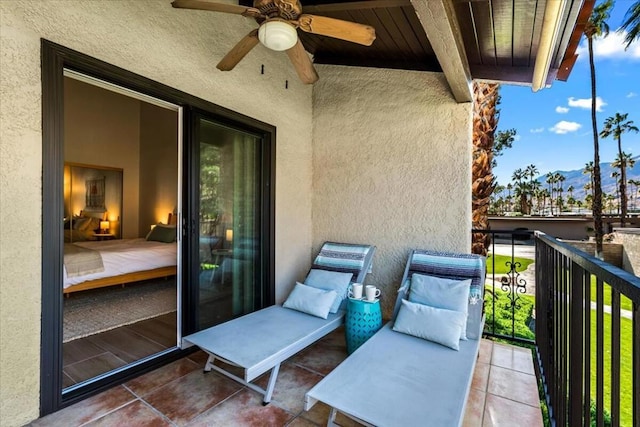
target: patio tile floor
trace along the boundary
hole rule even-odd
[[[318,382],[347,356],[343,330],[339,329],[311,347],[288,360],[282,365],[271,404],[263,407],[259,394],[214,372],[203,374],[202,368],[206,359],[204,353],[198,352],[50,415],[32,422],[32,426],[189,426],[280,426],[301,427],[326,425],[330,408],[318,403],[308,413],[302,409],[305,392]],[[463,426],[470,427],[510,426],[515,425],[542,426],[542,418],[537,397],[537,385],[530,351],[483,339],[472,384]],[[339,413],[336,424],[347,427],[360,425]],[[266,385],[267,374],[256,381],[262,386]]]

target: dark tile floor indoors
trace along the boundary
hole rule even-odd
[[[33,422],[31,426],[293,426],[326,426],[329,408],[319,403],[309,412],[303,410],[304,394],[347,357],[344,331],[339,329],[282,364],[271,404],[263,406],[259,394],[214,372],[202,373],[206,355],[200,351],[135,379]],[[531,351],[483,339],[468,402],[463,426],[542,426],[542,421]],[[344,426],[358,426],[353,420],[339,415],[336,422]],[[266,375],[258,380],[259,385],[266,387]]]

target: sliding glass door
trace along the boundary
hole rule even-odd
[[[199,196],[198,205],[199,253],[197,329],[202,329],[250,312],[263,306],[264,298],[265,276],[263,272],[263,187],[261,153],[263,142],[261,137],[222,125],[203,117],[197,117],[195,136],[199,145]]]

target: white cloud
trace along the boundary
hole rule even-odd
[[[592,99],[590,98],[585,98],[577,99],[571,96],[568,100],[568,104],[570,107],[574,107],[586,109],[591,109],[591,105]],[[596,97],[596,111],[601,112],[603,107],[609,104],[603,101],[601,97]]]
[[[626,43],[623,41],[626,35],[626,31],[621,33],[612,30],[606,38],[595,38],[593,45],[595,59],[625,59],[633,61],[640,61],[640,42],[636,41],[631,44],[628,49],[625,50]],[[587,41],[584,39],[576,51],[579,56],[579,60],[588,60],[588,50]]]
[[[562,121],[556,123],[551,129],[548,129],[552,132],[558,134],[566,134],[570,132],[574,132],[581,128],[582,125],[576,122]]]
[[[638,96],[638,94],[634,92],[629,92],[626,96],[626,98],[632,98]]]
[[[564,114],[569,112],[569,108],[560,106],[557,106],[555,109],[556,112],[560,114]]]
[[[544,127],[542,127],[540,128],[530,129],[530,132],[533,133],[540,133],[544,132]]]

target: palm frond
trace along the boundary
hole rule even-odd
[[[626,44],[625,49],[629,48],[629,47],[633,41],[640,38],[640,1],[636,1],[628,10],[625,15],[625,20],[622,25],[618,31],[621,32],[627,31],[624,41]]]

